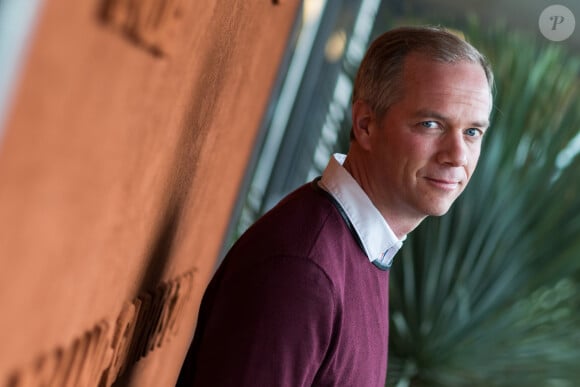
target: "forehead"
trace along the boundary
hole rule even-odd
[[[492,102],[490,87],[484,70],[480,64],[466,61],[462,61],[455,63],[448,63],[437,61],[419,54],[410,54],[405,60],[403,70],[403,99],[417,104],[436,101],[454,103],[469,104],[484,110],[487,115],[490,111]]]

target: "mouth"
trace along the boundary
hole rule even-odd
[[[452,180],[446,179],[441,179],[435,178],[425,177],[426,181],[431,185],[439,189],[447,191],[453,191],[457,189],[461,183],[461,181],[460,180],[450,179]]]

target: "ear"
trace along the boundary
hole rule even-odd
[[[366,150],[370,149],[370,136],[371,132],[370,128],[374,121],[374,113],[368,103],[362,100],[356,100],[352,106],[352,130],[354,139],[362,148]]]

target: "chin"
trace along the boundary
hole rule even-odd
[[[446,205],[448,206],[432,207],[427,210],[428,215],[431,216],[442,216],[446,214],[449,210],[451,206],[452,205]]]

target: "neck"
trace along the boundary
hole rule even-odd
[[[404,213],[403,209],[397,206],[388,204],[377,195],[375,193],[374,185],[372,180],[367,173],[367,168],[360,162],[358,157],[354,156],[349,152],[343,166],[355,180],[367,195],[373,204],[379,211],[397,238],[401,239],[417,227],[426,216],[416,217],[410,216]]]

